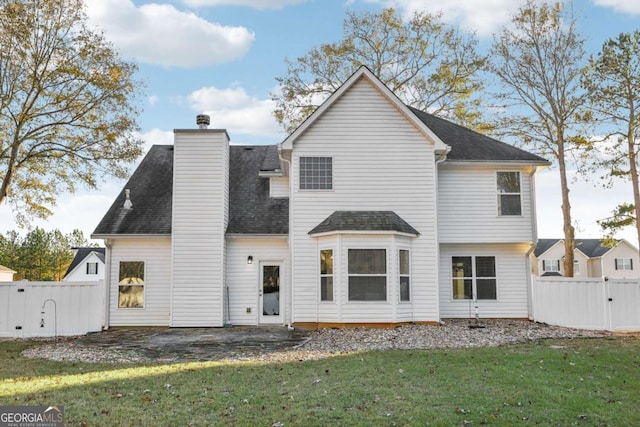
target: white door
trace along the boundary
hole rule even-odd
[[[282,312],[284,307],[283,294],[281,287],[282,263],[274,262],[261,262],[259,291],[260,319],[260,324],[283,324]]]

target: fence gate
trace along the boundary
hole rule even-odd
[[[607,283],[610,307],[611,330],[616,331],[636,331],[640,330],[640,281],[636,280],[630,280],[610,279]]]

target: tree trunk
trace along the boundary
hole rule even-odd
[[[566,277],[574,277],[574,260],[575,238],[575,230],[571,222],[571,218],[568,182],[566,173],[566,169],[564,147],[564,141],[560,140],[558,144],[558,162],[559,166],[561,183],[562,203],[563,226],[564,236],[564,273]]]
[[[638,243],[640,243],[640,186],[638,180],[638,173],[636,161],[635,142],[633,128],[630,123],[629,131],[627,139],[628,143],[628,153],[631,179],[633,188],[633,196],[635,212],[635,221]],[[640,255],[640,248],[639,253]]]

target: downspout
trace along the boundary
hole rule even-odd
[[[288,165],[289,185],[289,210],[288,239],[287,237],[289,262],[288,267],[289,271],[288,284],[288,299],[290,306],[287,322],[287,327],[289,330],[293,330],[292,320],[294,316],[293,285],[293,276],[294,268],[292,244],[291,234],[292,226],[292,222],[293,214],[292,216],[293,207],[292,186],[290,174],[291,172],[291,161],[283,157],[282,152],[282,146],[280,143],[277,148],[279,160]]]
[[[527,271],[526,278],[529,297],[528,300],[528,316],[530,320],[535,320],[534,315],[533,286],[531,262],[531,255],[535,250],[538,242],[537,223],[537,217],[535,195],[535,181],[534,176],[538,168],[537,166],[533,166],[531,173],[529,174],[530,184],[531,227],[532,231],[532,242],[531,246],[525,255],[525,260]]]
[[[105,291],[104,289],[105,294],[104,299],[105,308],[103,316],[103,324],[102,329],[106,331],[109,327],[110,319],[110,297],[111,273],[112,251],[112,247],[109,239],[105,239],[104,242],[106,250],[105,277],[103,287],[104,285]]]
[[[436,288],[438,297],[436,298],[437,308],[438,323],[440,323],[440,271],[440,254],[441,252],[439,236],[439,223],[438,219],[439,213],[438,205],[439,207],[438,199],[439,185],[438,181],[439,169],[439,165],[447,159],[447,154],[451,151],[451,147],[449,145],[444,151],[439,153],[439,157],[435,160],[435,200],[434,204],[435,208],[435,220],[436,224],[435,231],[435,238],[437,247],[436,254],[436,266],[435,270],[436,274]],[[412,313],[413,320],[416,321],[414,313]]]

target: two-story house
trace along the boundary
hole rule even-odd
[[[620,278],[633,279],[640,278],[640,265],[638,249],[625,239],[618,240],[617,245],[612,247],[603,245],[601,239],[576,239],[575,240],[574,259],[574,278]],[[538,243],[534,252],[533,273],[540,276],[564,276],[564,239],[539,239]]]
[[[230,146],[227,131],[206,128],[207,116],[198,116],[199,129],[175,129],[174,146],[153,146],[91,236],[105,239],[109,325],[169,325],[175,327],[274,324],[304,327],[438,322],[441,318],[470,316],[528,318],[530,300],[529,259],[536,237],[534,174],[548,165],[547,160],[406,105],[363,66],[280,144],[268,146]]]

